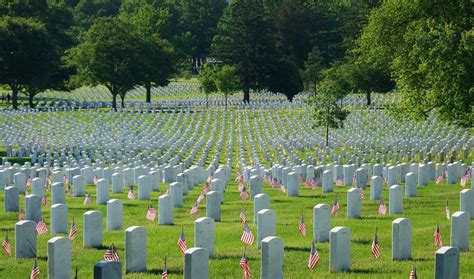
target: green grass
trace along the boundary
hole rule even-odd
[[[335,187],[337,193],[321,194],[321,188],[313,190],[301,187],[300,197],[287,197],[276,189],[272,189],[265,183],[264,192],[271,196],[271,208],[276,211],[277,220],[276,235],[284,239],[285,249],[284,274],[289,278],[334,278],[338,277],[357,278],[400,278],[408,276],[412,264],[416,262],[419,278],[429,278],[433,276],[435,246],[433,242],[433,233],[437,222],[439,222],[444,244],[449,245],[450,221],[446,220],[444,206],[447,198],[453,214],[459,207],[459,195],[460,187],[456,185],[431,185],[418,189],[418,198],[404,198],[404,214],[393,216],[379,216],[377,212],[378,202],[368,200],[369,189],[365,189],[367,198],[362,202],[362,219],[346,220],[346,192],[349,187]],[[184,207],[175,209],[174,216],[175,226],[158,226],[156,221],[152,223],[145,219],[147,201],[128,201],[126,193],[110,195],[124,201],[124,229],[135,225],[144,226],[147,230],[147,273],[127,274],[124,278],[152,278],[162,271],[163,257],[167,256],[170,278],[182,278],[183,259],[176,245],[181,228],[183,226],[189,248],[193,246],[193,219],[188,214],[201,189],[201,185],[184,198]],[[124,260],[124,231],[106,231],[106,206],[93,204],[85,206],[81,197],[67,197],[69,223],[74,218],[80,231],[73,243],[72,256],[72,268],[78,267],[80,278],[91,278],[93,273],[93,265],[101,260],[107,246],[113,242],[117,246],[120,257]],[[239,278],[241,271],[238,264],[243,248],[240,238],[242,227],[239,221],[240,206],[245,208],[248,220],[252,220],[253,212],[252,201],[240,201],[236,184],[232,181],[228,186],[222,210],[222,222],[216,222],[215,247],[215,257],[209,261],[210,278]],[[317,244],[321,259],[317,269],[311,271],[306,268],[312,232],[312,209],[316,204],[325,203],[332,204],[337,194],[342,207],[340,213],[331,220],[331,227],[346,226],[351,228],[351,273],[328,273],[329,243]],[[410,218],[412,222],[413,240],[413,261],[395,262],[391,261],[391,222],[398,217]],[[97,249],[84,248],[82,244],[83,213],[89,210],[100,210],[104,216],[104,247]],[[0,259],[0,278],[23,278],[28,276],[32,265],[32,259],[20,260],[1,254]],[[0,218],[0,228],[2,235],[8,234],[14,248],[14,226],[18,217],[17,213],[1,213]],[[47,240],[53,236],[47,235],[38,237],[37,241],[39,264],[43,278],[47,277]],[[470,251],[461,253],[461,278],[471,278],[474,274],[474,252]],[[260,262],[260,252],[255,245],[247,248],[253,273],[258,277]],[[375,228],[377,228],[381,249],[381,259],[374,259],[369,251]],[[301,213],[304,212],[308,233],[305,239],[298,234],[298,224]],[[153,205],[157,208],[157,198],[166,190],[166,185],[162,184],[161,192],[152,192]],[[50,222],[50,210],[43,207],[41,212],[49,225]],[[87,185],[86,190],[95,197],[95,186]],[[205,216],[205,204],[199,208],[199,217]],[[388,191],[385,186],[383,193],[384,200],[388,201]],[[256,226],[251,222],[250,227],[256,237],[257,231]],[[24,208],[24,197],[21,195],[21,208]],[[3,192],[0,193],[0,202],[3,203]],[[46,193],[50,202],[51,193]],[[474,237],[474,230],[471,230],[471,238]]]
[[[450,235],[450,221],[446,220],[444,208],[447,199],[452,214],[459,209],[460,185],[434,185],[418,188],[418,198],[404,198],[404,215],[379,216],[377,212],[378,202],[368,200],[370,189],[365,190],[367,198],[362,201],[362,219],[346,220],[346,193],[349,187],[335,187],[336,193],[322,195],[321,188],[312,190],[300,185],[300,197],[290,197],[264,183],[264,193],[271,196],[270,206],[276,212],[277,220],[276,235],[284,239],[285,247],[284,274],[286,278],[407,278],[413,263],[416,263],[419,278],[432,278],[434,273],[434,256],[436,249],[433,238],[434,228],[439,221],[444,245],[449,245]],[[126,193],[110,195],[110,199],[118,198],[124,201],[124,229],[120,231],[106,232],[106,205],[83,205],[84,197],[67,197],[69,224],[75,218],[79,232],[72,246],[72,269],[79,268],[79,278],[92,278],[94,264],[101,260],[107,246],[113,242],[117,246],[124,270],[124,256],[125,228],[132,226],[144,226],[147,230],[147,272],[126,274],[124,278],[155,278],[162,272],[164,256],[168,256],[168,272],[171,278],[182,278],[183,258],[176,244],[181,228],[185,231],[188,247],[192,247],[194,242],[194,218],[189,217],[189,211],[197,198],[203,185],[201,184],[184,197],[184,207],[174,209],[175,226],[158,226],[157,221],[151,223],[145,219],[147,201],[129,201]],[[227,152],[233,152],[234,173],[225,193],[225,202],[222,206],[222,222],[216,222],[215,247],[215,257],[209,261],[210,278],[242,278],[239,262],[244,247],[240,240],[242,228],[239,218],[240,208],[244,206],[253,234],[257,236],[257,229],[253,222],[253,205],[251,201],[241,201],[235,183],[235,164],[240,158],[237,111],[229,110],[234,116],[234,133],[232,150],[227,150],[225,143],[218,160],[221,164],[227,161]],[[317,203],[333,204],[336,194],[342,206],[340,213],[331,219],[331,227],[346,226],[351,228],[351,273],[329,273],[329,243],[316,244],[322,260],[314,271],[306,267],[310,249],[312,230],[312,209]],[[397,262],[391,261],[391,222],[398,217],[410,218],[412,222],[412,261]],[[83,214],[89,210],[99,210],[103,213],[104,239],[102,249],[84,248],[82,244]],[[18,260],[0,253],[0,278],[24,278],[29,275],[33,263],[32,259]],[[18,217],[17,213],[2,213],[0,215],[0,239],[8,232],[12,247],[15,242],[14,227]],[[47,242],[52,236],[38,236],[37,244],[41,278],[47,278]],[[462,252],[460,268],[462,278],[474,278],[474,251]],[[259,278],[260,252],[255,245],[247,248],[253,278]],[[214,143],[206,160],[207,165],[212,160],[221,132],[220,126],[222,113],[217,116],[210,115],[211,125],[218,125]],[[377,227],[382,257],[374,260],[369,247]],[[259,115],[250,114],[248,120],[253,139],[258,146],[254,125],[255,116],[265,142],[265,133]],[[309,236],[302,238],[298,232],[298,222],[303,211]],[[157,198],[165,192],[167,185],[162,184],[160,192],[152,192],[153,205],[157,208]],[[195,162],[199,160],[211,133],[209,131],[195,158]],[[168,126],[163,128],[170,138],[176,131],[169,130],[175,121],[185,121],[172,118]],[[245,153],[249,165],[251,153],[248,140],[244,135]],[[225,124],[224,143],[230,139],[230,122]],[[266,122],[272,138],[282,131],[280,127],[273,131],[266,117]],[[50,225],[50,209],[42,207],[42,214]],[[95,203],[95,187],[87,184],[86,191],[91,193]],[[247,134],[246,123],[247,119],[242,117],[242,133]],[[257,152],[260,161],[267,163],[259,146]],[[199,207],[199,217],[205,216],[205,203]],[[274,160],[278,159],[276,150],[268,146]],[[388,188],[384,186],[383,197],[388,203]],[[277,111],[283,122],[287,126],[283,112]],[[4,192],[0,190],[0,203],[4,203]],[[20,197],[20,204],[24,210],[24,196]],[[78,111],[74,115],[85,122]],[[297,152],[301,158],[306,152]],[[471,229],[471,240],[474,236],[474,229]],[[313,155],[316,150],[306,150]],[[165,113],[162,117],[174,117]],[[197,139],[203,134],[200,129]],[[4,147],[0,147],[0,152],[4,152]],[[191,116],[185,124],[189,125]],[[46,194],[51,202],[50,193]],[[41,119],[45,115],[36,115]],[[189,154],[189,149],[183,158]],[[472,154],[467,161],[472,160]]]

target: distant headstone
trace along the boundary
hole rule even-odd
[[[347,191],[347,218],[350,219],[355,218],[359,218],[361,215],[361,206],[360,189],[356,188],[352,188]]]
[[[221,205],[222,193],[217,191],[211,191],[206,194],[206,216],[215,220],[216,222],[221,221]]]
[[[85,196],[84,187],[84,180],[83,176],[79,175],[77,175],[73,177],[73,193],[75,197]]]
[[[333,192],[333,174],[331,170],[325,170],[322,175],[322,192],[325,193]]]
[[[389,214],[403,214],[403,190],[400,185],[394,185],[389,188]]]
[[[405,187],[405,197],[415,197],[417,192],[417,179],[416,174],[410,172],[406,174],[405,179],[406,186]]]
[[[51,234],[63,233],[67,233],[68,231],[68,209],[66,205],[64,204],[55,204],[51,206]]]
[[[295,172],[291,172],[287,174],[287,195],[291,197],[292,196],[299,196],[299,184],[298,179],[299,175]]]
[[[124,179],[122,173],[113,173],[112,176],[112,193],[114,194],[118,193],[122,193],[124,188]]]
[[[103,178],[104,179],[99,179],[97,182],[97,190],[96,203],[99,204],[106,204],[109,199],[109,192],[110,184],[108,180]]]
[[[460,211],[468,212],[470,216],[471,220],[474,220],[474,189],[465,189],[460,192]]]
[[[257,175],[253,176],[251,176],[250,179],[249,183],[250,185],[250,196],[251,200],[253,200],[255,196],[262,193],[262,181],[263,183],[261,176]]]
[[[19,191],[17,187],[13,186],[10,186],[5,188],[4,193],[5,197],[4,198],[4,206],[5,212],[15,212],[19,211]]]
[[[121,200],[117,199],[112,199],[107,202],[107,230],[121,230],[123,227],[123,203]]]
[[[174,204],[171,195],[161,195],[158,200],[158,211],[159,215],[158,220],[159,225],[173,225],[173,210]]]
[[[257,216],[259,211],[263,209],[270,209],[270,198],[268,195],[264,194],[259,194],[254,197],[254,206],[253,217],[253,221],[256,225],[258,223],[258,219]]]
[[[141,200],[149,200],[150,198],[150,194],[152,190],[151,183],[151,177],[148,175],[142,175],[138,177],[138,199]]]
[[[372,176],[371,179],[370,199],[371,200],[381,200],[382,196],[382,192],[383,178],[380,176]]]
[[[173,199],[173,203],[174,207],[182,207],[183,203],[183,192],[182,187],[184,186],[180,183],[178,182],[174,182],[170,184],[170,192],[171,196]]]
[[[41,197],[37,195],[32,194],[25,197],[25,219],[37,222],[41,220]]]
[[[64,204],[66,203],[65,194],[65,188],[63,183],[61,182],[57,182],[52,184],[52,204],[60,203]]]
[[[451,241],[450,245],[453,247],[457,247],[460,251],[469,251],[470,231],[470,214],[467,212],[460,211],[454,213],[451,217]]]

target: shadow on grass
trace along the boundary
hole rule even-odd
[[[285,246],[284,249],[286,251],[292,251],[307,252],[309,253],[310,251],[310,249],[303,247],[293,247]]]
[[[351,241],[351,242],[359,244],[367,245],[372,243],[372,240],[359,239],[355,239]]]
[[[151,269],[147,269],[144,273],[148,274],[161,275],[163,271],[163,269],[153,268]],[[183,271],[182,269],[174,268],[168,268],[167,271],[168,276],[170,274],[183,275]]]
[[[226,255],[216,255],[211,259],[219,260],[232,259],[236,259],[240,260],[242,257],[242,255],[240,254],[234,255],[230,255],[224,254]],[[250,260],[256,260],[260,258],[254,257],[247,255],[247,258]]]
[[[37,256],[37,259],[41,261],[47,261],[48,257],[46,256]]]

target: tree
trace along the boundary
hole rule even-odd
[[[198,76],[198,80],[200,81],[200,90],[204,92],[206,96],[206,107],[208,107],[208,99],[209,95],[217,91],[217,86],[215,80],[215,69],[213,66],[205,65],[201,70]]]
[[[323,69],[323,63],[321,55],[318,47],[314,47],[308,55],[308,57],[304,64],[304,68],[302,71],[302,77],[305,83],[307,89],[312,89],[315,93],[317,90],[317,85],[321,78],[321,74],[320,73]]]
[[[288,59],[281,59],[275,66],[273,71],[270,76],[270,80],[268,88],[271,92],[279,93],[283,93],[291,103],[294,97],[300,92],[303,91],[304,87],[302,79],[301,79],[298,67],[291,61]]]
[[[54,49],[50,42],[45,26],[36,20],[30,18],[12,17],[6,16],[0,19],[0,83],[8,85],[12,92],[12,105],[14,109],[18,109],[18,93],[25,92],[29,97],[30,106],[32,106],[32,98],[37,94],[38,90],[46,87],[52,74],[52,70],[55,66],[56,58]]]
[[[412,22],[404,36],[404,42],[395,59],[393,65],[394,71],[397,78],[397,85],[403,94],[402,103],[402,109],[416,116],[425,116],[432,111],[437,111],[442,118],[466,126],[473,126],[474,116],[474,29],[465,30],[460,26],[433,19],[428,19]]]
[[[215,55],[219,59],[224,63],[235,67],[241,83],[241,87],[244,93],[244,101],[249,103],[250,95],[250,89],[256,89],[260,87],[266,88],[269,84],[270,76],[279,60],[275,50],[274,29],[271,21],[266,13],[261,1],[249,0],[240,0],[233,2],[226,10],[218,26],[218,33],[214,38],[212,47]]]
[[[76,69],[76,73],[72,78],[71,83],[76,86],[81,85],[104,85],[110,92],[112,96],[112,108],[116,109],[116,102],[117,96],[121,97],[123,107],[126,93],[138,84],[142,83],[141,70],[141,51],[143,47],[141,39],[130,31],[130,26],[116,18],[99,18],[85,34],[82,42],[74,48],[68,51],[66,59],[68,64]]]
[[[332,69],[329,70],[325,71],[325,77],[318,83],[318,91],[309,95],[308,103],[312,111],[313,117],[315,121],[314,123],[314,127],[324,126],[326,129],[326,146],[329,146],[329,134],[330,128],[335,129],[343,127],[343,122],[346,118],[349,112],[337,103],[348,93],[344,87],[344,82],[339,79],[337,72]]]
[[[139,3],[135,10],[124,12],[123,10],[119,17],[124,21],[129,22],[139,37],[141,42],[141,54],[139,62],[141,62],[140,73],[141,79],[146,91],[146,102],[151,103],[151,89],[152,85],[157,86],[164,86],[168,84],[169,78],[174,71],[173,62],[173,47],[167,40],[163,38],[166,29],[169,25],[169,11],[165,8],[156,8],[150,4],[146,3]]]
[[[237,74],[237,70],[233,67],[228,65],[224,65],[218,69],[214,74],[214,82],[216,87],[219,92],[223,93],[225,100],[225,110],[227,110],[227,102],[228,96],[232,94],[240,89],[240,83]]]

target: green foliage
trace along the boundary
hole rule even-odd
[[[317,89],[317,85],[321,78],[321,72],[323,68],[323,63],[322,59],[321,54],[318,47],[314,47],[308,55],[308,57],[304,64],[304,68],[302,71],[302,77],[304,81],[306,88],[313,90],[315,93]]]
[[[302,91],[303,91],[304,87],[302,79],[301,79],[298,67],[291,61],[287,59],[282,59],[276,63],[274,70],[271,74],[270,81],[268,85],[268,89],[273,92],[283,93],[287,98],[291,102],[296,95]]]
[[[76,69],[76,74],[71,78],[72,85],[78,86],[83,85],[97,85],[101,84],[107,87],[113,96],[113,108],[116,108],[116,98],[119,94],[123,101],[126,93],[136,85],[142,83],[143,79],[142,73],[141,52],[144,47],[140,37],[131,32],[131,27],[119,19],[113,18],[102,18],[97,20],[85,34],[84,39],[78,46],[68,51],[66,59],[68,64]]]
[[[250,0],[234,1],[226,11],[218,26],[218,34],[214,37],[213,48],[215,54],[224,64],[228,64],[235,67],[241,82],[244,95],[244,101],[249,101],[249,90],[267,86],[269,81],[269,77],[274,68],[277,57],[274,49],[273,26],[267,15],[261,2]]]
[[[22,91],[28,94],[38,89],[47,87],[51,77],[57,64],[57,59],[56,54],[48,36],[45,26],[35,19],[6,16],[0,19],[0,83],[4,84],[8,84],[12,92],[13,108],[17,109],[17,94]]]
[[[205,65],[201,70],[198,76],[198,81],[199,79],[201,91],[203,91],[206,95],[206,96],[213,93],[217,91],[217,86],[215,82],[215,71],[216,73],[215,67],[207,65]]]
[[[446,120],[453,121],[466,126],[472,126],[474,117],[474,49],[473,45],[474,37],[474,29],[464,30],[460,26],[428,19],[412,22],[404,36],[404,43],[398,52],[393,64],[394,71],[397,78],[397,84],[403,95],[403,109],[418,116],[426,116],[430,111],[435,110]]]
[[[312,111],[314,122],[314,127],[318,127],[322,126],[326,127],[326,145],[329,146],[329,128],[335,129],[343,127],[344,123],[343,122],[349,113],[342,105],[337,103],[342,100],[347,93],[347,87],[343,86],[346,85],[339,73],[334,69],[338,68],[332,68],[324,72],[324,78],[318,83],[318,91],[309,95],[308,102]]]

